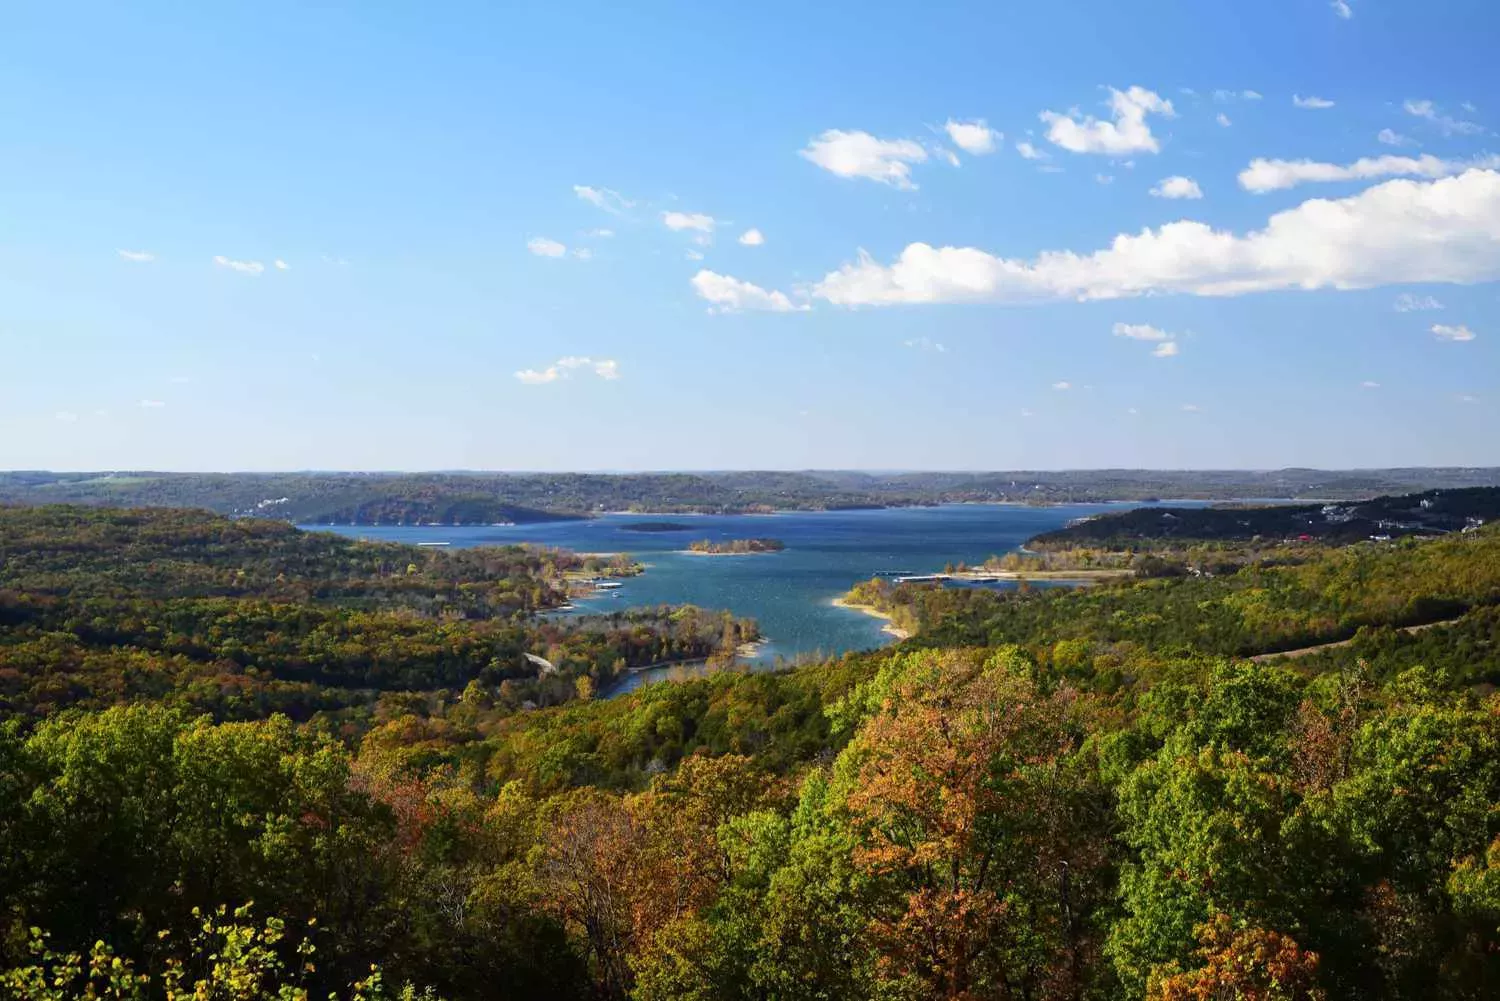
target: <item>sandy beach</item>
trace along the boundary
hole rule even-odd
[[[842,598],[834,598],[831,603],[836,607],[853,610],[885,621],[882,631],[899,640],[909,639],[912,635],[909,631],[894,625],[890,615],[872,606],[847,602]]]

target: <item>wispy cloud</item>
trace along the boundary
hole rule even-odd
[[[929,153],[920,143],[909,139],[881,139],[866,132],[831,129],[824,132],[799,151],[799,155],[823,169],[843,178],[862,178],[904,189],[912,189],[917,186],[910,180],[910,164],[925,162]]]
[[[1486,129],[1481,125],[1471,121],[1459,120],[1439,112],[1432,100],[1407,99],[1403,105],[1404,110],[1409,114],[1427,121],[1437,127],[1444,136],[1456,134],[1475,135],[1484,133]]]
[[[166,406],[165,402],[153,399],[143,399],[139,401],[138,406],[143,409],[160,409]]]
[[[1222,127],[1230,127],[1232,123],[1228,116],[1224,112],[1219,112],[1216,116],[1216,123]]]
[[[572,373],[579,371],[589,372],[604,380],[612,381],[620,378],[618,363],[611,359],[595,359],[584,356],[569,356],[562,358],[543,369],[526,369],[514,373],[515,378],[525,384],[538,385],[551,383],[570,378]]]
[[[1439,339],[1454,342],[1466,342],[1475,340],[1477,335],[1465,325],[1455,325],[1433,324],[1430,329],[1431,333]]]
[[[1051,388],[1058,391],[1066,391],[1071,389],[1072,385],[1069,381],[1063,380],[1059,380],[1052,384]]]
[[[1360,383],[1362,388],[1369,389],[1377,389],[1382,386],[1379,382],[1371,380],[1365,380]]]
[[[120,249],[117,252],[120,258],[126,261],[134,263],[147,263],[154,262],[156,258],[155,254],[147,251],[136,251]]]
[[[1383,128],[1378,132],[1376,137],[1378,142],[1386,145],[1397,146],[1407,146],[1413,143],[1412,139],[1389,128]]]
[[[60,411],[55,414],[55,419],[60,422],[67,423],[75,423],[80,419],[77,413],[69,411]]]
[[[218,266],[244,274],[255,276],[262,274],[265,269],[261,261],[231,259],[221,255],[216,255],[212,261]]]
[[[662,222],[667,228],[676,232],[685,231],[692,231],[711,234],[714,230],[717,223],[713,217],[700,213],[687,213],[675,211],[663,211],[661,215]]]
[[[1017,151],[1024,159],[1031,160],[1048,160],[1050,155],[1046,152],[1038,149],[1029,141],[1017,141],[1016,146]]]
[[[1181,406],[1181,408],[1184,412],[1195,413],[1201,412],[1201,409],[1198,405],[1190,403],[1186,403]]]
[[[1395,311],[1404,313],[1409,312],[1421,311],[1440,310],[1444,308],[1443,303],[1428,294],[1420,296],[1409,293],[1401,293],[1395,300],[1393,307]]]
[[[636,203],[614,190],[584,185],[573,185],[573,191],[578,198],[602,210],[615,215],[625,215]]]
[[[1175,113],[1171,102],[1140,86],[1133,86],[1124,92],[1110,87],[1111,120],[1103,120],[1090,116],[1080,117],[1076,110],[1065,114],[1046,110],[1040,114],[1041,120],[1049,126],[1047,137],[1053,144],[1076,153],[1119,155],[1140,152],[1159,152],[1159,142],[1152,134],[1146,120],[1148,113],[1173,118]]]
[[[552,258],[563,258],[567,253],[567,247],[562,243],[546,237],[534,237],[527,242],[527,251],[536,256]]]
[[[809,307],[805,304],[797,305],[785,294],[776,290],[768,290],[751,283],[704,269],[694,275],[690,282],[698,296],[710,303],[712,312],[733,312],[745,310],[780,312],[806,311]]]
[[[1165,331],[1148,324],[1137,324],[1115,323],[1112,328],[1113,335],[1139,340],[1155,342],[1169,340],[1174,336]]]
[[[1364,180],[1390,176],[1407,176],[1438,178],[1460,174],[1469,169],[1491,170],[1500,167],[1500,155],[1491,155],[1468,160],[1445,160],[1429,154],[1418,157],[1389,155],[1367,157],[1345,165],[1305,160],[1298,161],[1255,159],[1238,176],[1239,184],[1246,190],[1259,193],[1290,188],[1302,183]]]
[[[935,341],[925,336],[907,340],[902,343],[907,348],[938,353],[946,353],[947,350],[944,344]]]
[[[1304,109],[1317,110],[1329,109],[1335,106],[1335,101],[1316,96],[1309,96],[1293,95],[1293,103],[1295,107]]]
[[[1174,175],[1158,182],[1149,192],[1152,196],[1169,199],[1183,199],[1194,200],[1203,198],[1203,194],[1197,182],[1190,178],[1178,175]]]
[[[1354,13],[1351,5],[1350,0],[1331,0],[1330,6],[1336,15],[1342,19],[1351,19]]]

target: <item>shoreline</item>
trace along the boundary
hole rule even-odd
[[[772,555],[785,550],[770,550],[735,552],[721,552],[685,549],[671,551],[675,554],[706,557],[733,557]]]
[[[1072,580],[1081,583],[1102,580],[1134,577],[1135,573],[1132,569],[1113,569],[1107,568],[1089,569],[1082,568],[1069,570],[1005,571],[968,570],[954,573],[948,576],[956,580],[995,580],[1018,581],[1041,580]]]
[[[832,606],[859,612],[885,621],[882,631],[898,640],[911,639],[912,633],[895,625],[890,615],[872,606],[847,602],[841,597],[837,597],[831,600]]]

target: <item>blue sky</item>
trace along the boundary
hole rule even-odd
[[[1487,0],[1328,0],[923,4],[573,4],[125,5],[55,2],[8,10],[0,61],[0,468],[507,469],[1254,467],[1500,464],[1500,70],[1492,57],[1500,10]]]

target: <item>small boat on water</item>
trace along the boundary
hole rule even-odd
[[[419,547],[446,547],[451,545],[451,543],[446,541],[426,541],[415,543]]]

